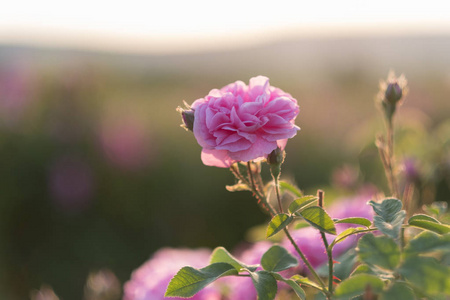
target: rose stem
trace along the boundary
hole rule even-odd
[[[328,259],[328,266],[329,274],[328,289],[331,294],[333,293],[333,266],[332,249],[329,249],[329,245],[324,232],[320,231],[325,248],[327,253]],[[318,197],[318,205],[322,208],[324,207],[323,202],[324,204],[324,193],[321,189],[317,191]]]

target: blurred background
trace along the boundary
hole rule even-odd
[[[260,75],[269,77],[272,85],[292,94],[299,102],[301,111],[296,123],[303,129],[288,144],[283,178],[296,183],[306,193],[313,193],[319,187],[325,190],[329,200],[354,193],[359,185],[373,184],[388,192],[373,137],[384,130],[381,114],[373,105],[380,78],[384,80],[391,68],[407,77],[410,91],[396,118],[397,151],[402,179],[415,183],[419,202],[450,201],[450,5],[443,7],[442,1],[404,1],[321,1],[293,6],[288,1],[228,1],[219,6],[210,1],[127,2],[119,4],[104,1],[67,3],[46,0],[10,2],[3,6],[0,19],[0,299],[29,299],[31,291],[48,284],[62,300],[81,299],[93,273],[104,270],[99,280],[121,285],[130,278],[130,274],[161,247],[214,247],[221,245],[231,249],[244,240],[248,229],[268,220],[248,192],[229,193],[224,186],[235,182],[228,170],[202,166],[199,147],[192,134],[179,127],[181,120],[175,109],[185,100],[189,103],[226,84]]]

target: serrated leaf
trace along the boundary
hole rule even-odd
[[[409,225],[423,229],[429,230],[435,232],[439,234],[443,234],[450,233],[450,226],[449,226],[445,224],[441,224],[429,221],[423,220],[411,219],[408,221]]]
[[[343,281],[339,284],[335,290],[335,299],[343,299],[347,300],[359,295],[361,295],[369,288],[374,293],[379,293],[383,290],[384,285],[383,281],[377,277],[373,275],[365,274],[358,274]]]
[[[372,271],[372,270],[369,266],[365,264],[361,264],[352,272],[350,276],[352,276],[360,274],[365,274],[376,275],[376,273]]]
[[[294,195],[298,197],[302,197],[303,196],[302,192],[292,185],[284,181],[279,181],[279,185],[281,192],[288,191],[289,191],[294,194]]]
[[[422,214],[415,214],[417,215],[413,215],[408,221],[408,224],[411,221],[429,221],[435,223],[441,223],[438,220],[430,216]]]
[[[309,195],[310,196],[304,196],[295,200],[290,204],[288,209],[290,213],[294,213],[303,208],[311,204],[316,201],[317,201],[318,197]]]
[[[358,242],[357,251],[359,259],[366,264],[370,266],[386,270],[394,270],[400,262],[400,250],[398,246],[393,239],[385,236],[380,236],[376,237],[372,234],[365,234]]]
[[[233,266],[238,272],[242,270],[241,269],[245,268],[251,270],[249,271],[254,271],[257,269],[258,265],[248,265],[240,261],[233,256],[223,247],[217,247],[212,253],[210,257],[210,264],[217,263],[227,263]]]
[[[361,231],[365,232],[367,231],[366,228],[361,227],[357,227],[355,228],[348,228],[342,232],[338,235],[336,237],[332,243],[331,242],[330,247],[333,248],[336,244],[341,242],[345,240],[348,237],[354,234],[362,233],[361,232]]]
[[[268,227],[267,228],[266,236],[267,238],[272,236],[277,233],[281,230],[283,229],[291,223],[293,219],[293,217],[288,215],[284,213],[282,213],[274,216],[269,223]]]
[[[343,223],[360,225],[364,226],[368,228],[372,225],[371,221],[365,218],[359,217],[350,217],[352,218],[347,218],[336,220],[335,223]]]
[[[300,212],[300,214],[305,220],[318,229],[327,233],[335,235],[336,233],[336,229],[334,223],[330,217],[325,211],[324,209],[318,206],[313,206],[305,209]]]
[[[402,229],[403,222],[406,216],[406,212],[404,210],[400,210],[390,222],[386,222],[381,216],[374,216],[374,225],[384,234],[395,239],[398,239],[400,235],[401,227]]]
[[[257,290],[258,300],[274,300],[277,292],[277,283],[275,279],[270,272],[262,270],[263,271],[252,272],[248,271],[256,290]]]
[[[375,201],[370,201],[368,202],[373,208],[376,214],[383,218],[384,221],[390,223],[393,221],[397,214],[401,211],[402,205],[401,201],[397,199],[393,198],[386,198],[388,199],[384,199],[381,203],[373,202]]]
[[[266,251],[263,255],[261,259],[261,265],[264,270],[268,271],[277,272],[285,270],[298,265],[297,259],[293,256],[284,248],[278,245],[274,245]]]
[[[414,294],[413,290],[407,285],[405,283],[395,282],[394,283],[394,284],[387,289],[387,290],[382,292],[380,296],[380,300],[412,300],[417,299]]]
[[[272,274],[276,280],[284,282],[290,286],[301,300],[305,300],[306,299],[306,295],[304,291],[297,282],[291,279],[287,279],[281,276],[280,274],[276,273],[272,273]]]
[[[435,295],[442,293],[450,294],[450,267],[441,264],[435,259],[431,257],[415,256],[406,259],[400,267],[398,271],[405,279],[427,294]]]
[[[405,251],[409,254],[418,254],[436,251],[441,250],[448,252],[450,252],[450,234],[440,235],[430,231],[424,231],[409,241],[408,245],[406,246]]]
[[[299,275],[295,275],[290,278],[290,279],[295,281],[296,282],[300,285],[303,285],[315,288],[316,289],[320,290],[321,288],[320,286],[308,278],[307,277],[303,277]]]
[[[184,267],[178,271],[178,273],[173,277],[168,286],[164,297],[185,297],[183,298],[191,297],[209,284],[221,277],[232,275],[237,275],[238,273],[232,265],[225,263],[214,263],[201,269],[197,269],[190,267]]]

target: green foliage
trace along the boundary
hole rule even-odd
[[[286,249],[278,245],[274,245],[265,252],[262,257],[261,262],[262,267],[267,271],[277,272],[285,270],[298,265],[297,259],[290,254]]]
[[[284,181],[279,181],[279,184],[280,190],[282,193],[286,191],[288,191],[292,193],[297,197],[302,197],[303,195],[301,191],[292,185]]]
[[[281,281],[289,285],[294,291],[301,300],[305,300],[306,299],[306,295],[304,291],[297,282],[294,278],[287,279],[281,276],[280,274],[276,273],[272,273],[272,274],[276,280]]]
[[[365,226],[365,227],[369,228],[372,224],[368,219],[360,217],[350,217],[352,218],[347,218],[335,220],[335,222],[336,224],[341,223],[353,224]]]
[[[287,214],[283,213],[274,216],[269,223],[268,227],[267,228],[266,237],[270,237],[277,233],[291,223],[293,219],[293,217]]]
[[[221,277],[238,274],[234,266],[226,263],[215,263],[201,269],[197,269],[190,267],[184,267],[173,277],[168,286],[165,295],[167,297],[191,297],[209,284]]]
[[[257,290],[258,300],[272,300],[275,298],[277,291],[277,284],[276,280],[270,272],[262,270],[264,271],[260,271],[254,272],[248,271],[252,280],[256,290]]]
[[[326,213],[324,209],[318,206],[314,206],[304,209],[298,213],[309,223],[314,227],[315,227],[321,231],[332,234],[336,235],[336,229],[333,221],[330,216]]]
[[[400,235],[400,231],[404,220],[406,216],[406,212],[403,210],[401,210],[402,204],[400,200],[393,198],[386,198],[381,203],[377,203],[373,201],[369,201],[369,203],[373,208],[376,214],[374,217],[374,225],[383,233],[395,239],[398,239]]]
[[[221,247],[217,247],[212,253],[210,259],[210,264],[219,263],[226,263],[232,265],[236,270],[238,272],[245,268],[251,271],[255,271],[257,269],[258,265],[249,265],[245,264],[237,259],[228,252],[225,248]]]
[[[407,284],[399,282],[396,282],[387,288],[387,290],[382,292],[380,296],[380,300],[412,300],[417,299],[414,294],[413,290]]]
[[[378,203],[373,201],[369,201],[369,203],[373,208],[376,214],[380,216],[384,220],[389,223],[393,221],[397,214],[397,213],[401,211],[402,205],[401,201],[397,199],[393,198],[386,198],[388,199],[384,199],[381,203]]]
[[[290,213],[294,213],[307,206],[311,204],[316,201],[317,201],[318,198],[315,196],[308,195],[310,196],[304,196],[295,200],[290,204],[288,209]]]
[[[435,219],[428,216],[422,215],[415,215],[408,220],[408,224],[415,227],[428,230],[435,232],[439,234],[443,234],[450,233],[450,226],[445,224],[441,224]]]
[[[400,250],[397,244],[391,238],[384,236],[380,236],[376,237],[372,234],[366,234],[359,240],[357,250],[358,256],[361,261],[369,266],[373,268],[377,268],[387,270],[394,270],[400,261]]]
[[[445,294],[450,294],[450,267],[441,264],[434,258],[430,257],[414,256],[406,259],[401,266],[398,271],[404,278],[426,294],[432,295]]]
[[[341,282],[335,291],[335,299],[343,299],[347,300],[359,295],[361,295],[368,290],[373,291],[371,292],[377,293],[381,292],[384,286],[383,281],[376,276],[367,274],[358,274],[347,279]]]
[[[410,243],[406,246],[405,251],[407,253],[426,253],[440,250],[450,252],[450,234],[440,235],[433,232],[428,231],[424,231],[408,242]]]
[[[356,234],[365,232],[369,231],[365,228],[361,227],[357,227],[355,228],[348,228],[339,234],[330,245],[329,247],[332,249],[336,244],[343,241],[348,237],[354,234]]]

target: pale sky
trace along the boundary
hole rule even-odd
[[[12,0],[3,4],[0,11],[0,43],[15,43],[32,45],[65,46],[89,49],[140,52],[182,52],[215,49],[228,49],[266,41],[291,35],[305,36],[347,34],[381,34],[450,33],[450,1],[426,0],[417,1],[373,0],[304,0],[288,1],[282,0],[260,1],[230,0],[225,1],[203,0],[151,0],[143,1],[131,0],[118,2],[101,0],[56,1],[52,0]]]

